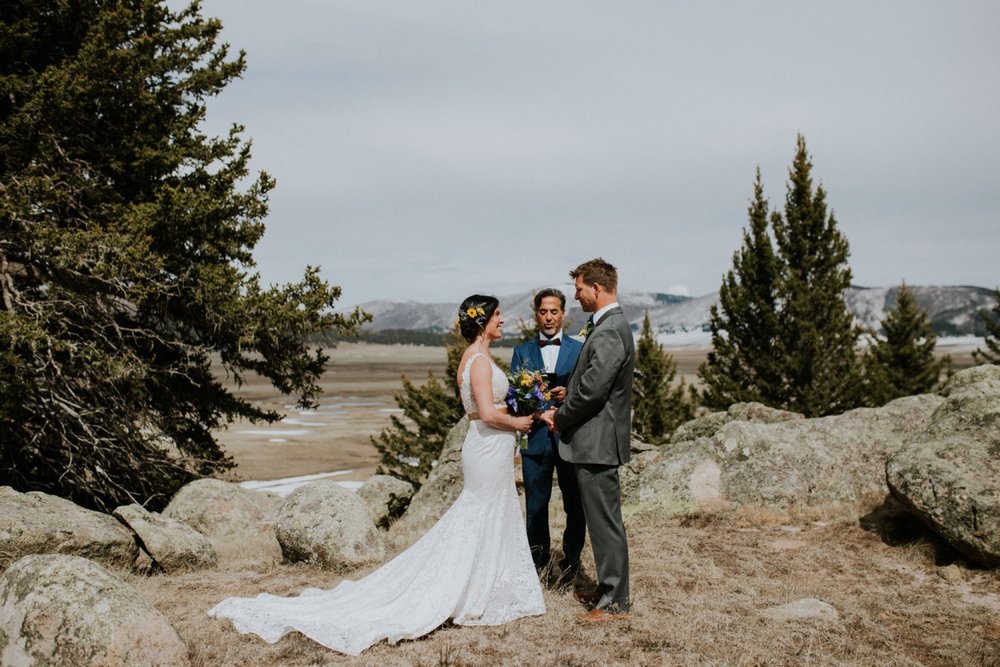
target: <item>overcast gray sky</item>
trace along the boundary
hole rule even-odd
[[[455,302],[473,291],[505,295],[567,280],[568,269],[598,255],[618,266],[623,290],[674,291],[698,296],[716,291],[740,241],[757,165],[772,207],[782,206],[797,132],[805,135],[814,168],[850,246],[854,283],[873,287],[898,283],[996,286],[1000,279],[1000,1],[767,1],[763,2],[555,1],[204,0],[202,13],[222,19],[224,41],[247,52],[248,72],[210,105],[207,129],[219,133],[232,122],[243,123],[254,145],[254,167],[277,178],[266,234],[255,253],[264,282],[296,281],[306,264],[322,265],[324,278],[343,287],[343,306],[378,298]]]

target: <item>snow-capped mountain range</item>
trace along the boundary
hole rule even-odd
[[[618,298],[634,331],[641,329],[644,313],[648,310],[653,328],[659,334],[683,334],[709,331],[709,308],[719,300],[717,292],[696,298],[656,292],[621,292]],[[994,290],[973,286],[909,286],[919,306],[927,310],[938,336],[983,335],[984,327],[978,313],[992,308],[996,302]],[[374,330],[400,329],[442,332],[450,329],[454,322],[458,303],[423,303],[412,301],[375,300],[359,305],[375,317],[365,328]],[[898,287],[851,287],[846,294],[847,303],[859,323],[868,328],[877,330],[887,311],[895,306]],[[505,327],[506,335],[518,334],[518,320],[532,324],[532,291],[499,297],[501,310],[507,323]],[[586,317],[572,297],[572,285],[559,286],[567,296],[567,330],[573,333],[585,323]]]

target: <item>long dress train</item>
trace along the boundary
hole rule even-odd
[[[345,580],[331,590],[307,589],[297,596],[283,597],[263,593],[254,598],[227,598],[208,612],[211,616],[231,620],[239,632],[256,634],[272,644],[294,630],[333,650],[355,656],[383,638],[392,643],[425,635],[450,619],[460,625],[496,625],[545,612],[541,587],[531,558],[513,477],[514,433],[490,427],[480,420],[473,420],[462,448],[463,492],[439,521],[413,545],[361,580]],[[471,413],[477,410],[470,389],[469,370],[475,354],[464,368],[460,387],[464,408]],[[493,364],[493,403],[502,404],[508,385],[505,375]]]

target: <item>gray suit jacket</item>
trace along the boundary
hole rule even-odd
[[[560,432],[559,454],[566,461],[583,464],[620,465],[628,462],[630,455],[631,406],[635,354],[634,337],[620,306],[605,313],[585,341],[567,387],[567,398],[555,415],[555,422]]]

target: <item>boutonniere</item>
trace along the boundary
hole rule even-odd
[[[589,319],[587,325],[580,331],[578,335],[583,338],[586,339],[593,330],[594,328],[594,323],[591,321]]]

